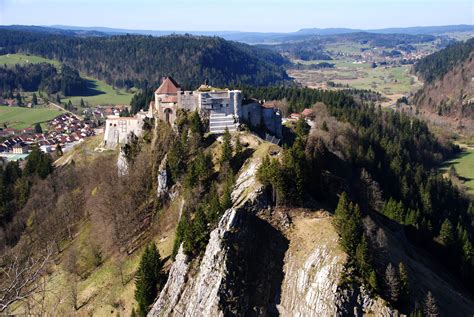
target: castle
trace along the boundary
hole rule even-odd
[[[176,119],[178,110],[198,111],[201,117],[209,120],[209,133],[222,134],[226,128],[230,131],[237,131],[240,123],[246,123],[252,127],[258,128],[263,127],[273,135],[280,138],[282,133],[281,116],[277,108],[272,104],[253,101],[242,103],[242,92],[238,90],[220,89],[212,87],[205,83],[194,91],[183,91],[178,83],[172,77],[166,77],[154,94],[154,101],[150,101],[148,112],[141,111],[133,117],[109,117],[106,121],[104,140],[104,147],[112,148],[119,144],[127,143],[128,134],[133,133],[138,136],[142,133],[142,126],[145,118],[157,118],[173,126]]]
[[[242,94],[240,90],[217,89],[206,84],[202,85],[195,91],[182,91],[180,85],[170,77],[165,77],[160,86],[155,92],[155,100],[150,103],[148,115],[158,118],[173,125],[176,118],[177,109],[182,109],[190,111],[198,111],[202,117],[209,119],[209,131],[212,133],[223,133],[226,127],[230,131],[236,131],[238,127],[242,103]]]

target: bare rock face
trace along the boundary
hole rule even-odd
[[[117,161],[117,167],[119,176],[123,176],[127,174],[128,172],[128,163],[123,150],[121,148]]]
[[[396,317],[400,316],[398,311],[390,308],[385,301],[378,297],[376,298],[372,297],[363,287],[357,287],[353,289],[338,289],[335,303],[337,306],[337,316],[363,316],[369,314],[376,316],[389,317]]]
[[[186,281],[189,268],[188,257],[184,254],[182,245],[176,256],[175,261],[171,268],[167,282],[154,305],[148,314],[148,316],[162,316],[169,315],[173,307],[177,304],[186,284]]]
[[[165,197],[168,193],[168,180],[166,167],[167,165],[167,153],[161,162],[158,170],[157,183],[158,183],[157,190],[157,198],[161,198]]]
[[[363,313],[374,313],[378,316],[393,316],[383,303],[373,299],[362,291],[352,292],[340,290],[339,284],[346,257],[339,247],[337,234],[332,226],[330,216],[313,217],[302,215],[290,218],[287,214],[281,216],[284,225],[278,226],[258,216],[257,212],[267,206],[264,192],[255,178],[255,172],[258,167],[258,158],[248,161],[238,178],[232,196],[235,206],[227,210],[221,218],[217,227],[211,232],[209,241],[202,259],[195,259],[189,263],[181,248],[171,268],[168,280],[148,316],[291,316],[342,316],[351,315],[358,316]]]

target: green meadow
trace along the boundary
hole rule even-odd
[[[104,105],[129,104],[133,95],[134,94],[121,89],[115,89],[103,81],[98,80],[81,73],[81,76],[88,81],[88,92],[82,96],[69,96],[61,100],[66,103],[70,100],[75,105],[79,105],[82,98],[89,106]],[[18,64],[23,65],[29,63],[50,63],[58,67],[61,65],[59,61],[44,58],[39,56],[19,54],[7,54],[5,55],[0,55],[0,67],[4,65],[11,66]]]
[[[445,162],[442,169],[443,171],[447,171],[451,165],[455,167],[456,171],[467,190],[468,194],[474,195],[474,147],[470,147],[466,148],[465,147],[463,152],[455,158],[449,161]]]
[[[49,108],[30,108],[16,107],[0,106],[0,125],[3,127],[5,123],[9,128],[22,129],[33,126],[37,123],[43,123],[47,122],[51,120],[62,113],[60,110],[53,109]]]
[[[102,81],[97,80],[91,77],[80,75],[88,81],[88,94],[83,96],[75,96],[63,98],[61,102],[66,103],[70,100],[74,105],[80,105],[80,100],[83,99],[85,103],[91,106],[112,104],[117,105],[129,105],[133,94],[124,90],[119,89],[115,89],[111,86]]]
[[[49,63],[58,66],[61,64],[58,61],[52,60],[37,56],[32,55],[14,54],[7,54],[5,55],[0,55],[0,66],[6,65],[8,66],[12,66],[17,64],[24,65],[30,63],[36,64],[39,63]]]

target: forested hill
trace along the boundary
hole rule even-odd
[[[421,111],[422,114],[431,117],[434,113],[437,119],[444,125],[448,124],[453,129],[465,135],[469,136],[474,135],[474,92],[472,84],[472,78],[474,74],[474,37],[469,40],[452,45],[440,51],[426,57],[421,60],[414,66],[414,70],[425,82],[423,88],[415,94],[413,101]]]
[[[461,42],[451,45],[444,49],[425,57],[415,64],[414,71],[427,82],[430,83],[440,78],[454,68],[458,64],[466,60],[474,50],[474,37],[465,42]]]
[[[162,37],[131,35],[104,37],[86,37],[80,38],[71,36],[10,30],[3,30],[0,34],[0,54],[21,52],[58,60],[92,76],[120,88],[141,87],[156,85],[162,76],[172,76],[183,85],[193,87],[200,84],[207,78],[212,85],[221,86],[242,83],[253,85],[266,85],[287,82],[289,78],[282,66],[287,63],[286,59],[271,51],[239,43],[229,42],[217,37],[207,37],[184,35],[174,35]]]

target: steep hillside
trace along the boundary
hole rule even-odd
[[[192,259],[185,255],[181,247],[171,267],[167,282],[147,316],[241,316],[245,315],[264,316],[305,316],[354,315],[393,316],[399,315],[385,300],[364,288],[346,282],[348,257],[341,249],[331,213],[322,210],[274,208],[269,206],[270,200],[252,172],[260,163],[259,156],[268,152],[268,148],[263,144],[256,150],[261,155],[254,155],[242,168],[233,193],[234,206],[226,211],[211,234],[202,258]],[[454,284],[442,274],[430,268],[437,267],[425,256],[417,255],[415,250],[405,239],[402,232],[395,228],[388,228],[367,218],[367,230],[376,231],[383,236],[383,247],[378,249],[380,261],[397,263],[402,262],[407,263],[411,280],[416,282],[413,286],[413,295],[421,303],[424,299],[417,296],[431,289],[435,290],[441,312],[451,312],[454,317],[472,314],[473,300]]]
[[[212,85],[223,86],[238,83],[265,85],[287,82],[289,78],[282,67],[287,61],[276,53],[239,43],[226,41],[219,37],[183,36],[173,35],[162,37],[131,35],[104,37],[87,37],[81,38],[65,35],[18,31],[2,30],[0,37],[1,54],[22,52],[59,60],[64,63],[73,65],[78,70],[120,88],[143,87],[156,84],[164,76],[172,76],[183,85],[195,87],[208,79]]]
[[[472,39],[464,43],[458,44],[436,53],[425,58],[415,65],[414,69],[420,77],[424,79],[425,83],[421,91],[417,92],[414,97],[414,102],[419,108],[422,114],[435,123],[442,125],[447,125],[464,134],[470,135],[474,134],[474,87],[472,79],[474,76],[474,40]]]

